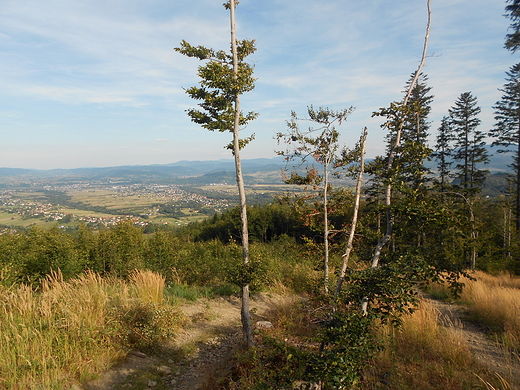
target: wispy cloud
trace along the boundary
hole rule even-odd
[[[64,159],[52,159],[51,154],[65,147],[83,150],[87,136],[95,142],[93,164],[124,164],[157,160],[168,162],[184,159],[224,157],[229,152],[218,146],[227,144],[227,134],[210,134],[191,122],[184,111],[198,103],[189,99],[182,89],[197,84],[197,60],[184,57],[172,49],[184,39],[193,44],[225,49],[229,48],[229,20],[219,1],[199,0],[195,2],[127,0],[123,2],[114,0],[25,0],[3,2],[0,11],[0,115],[8,125],[1,130],[9,132],[8,143],[0,145],[0,166],[41,166],[45,160],[61,166],[85,164],[94,152],[71,153]],[[369,148],[375,153],[383,150],[384,136],[371,112],[401,98],[404,84],[417,66],[423,45],[426,16],[426,1],[408,0],[393,3],[386,0],[332,0],[325,2],[306,0],[243,0],[237,10],[239,38],[257,39],[258,51],[250,57],[256,68],[257,88],[243,98],[244,109],[258,111],[261,117],[247,128],[258,135],[244,153],[251,157],[270,157],[275,146],[272,133],[283,128],[291,110],[302,111],[309,104],[330,106],[335,109],[356,106],[345,126],[346,134],[370,125]],[[501,96],[497,89],[503,84],[504,72],[517,60],[502,48],[508,22],[503,16],[503,2],[482,0],[438,0],[432,2],[433,16],[430,52],[436,55],[428,59],[426,69],[435,98],[432,113],[433,127],[460,94],[471,89],[482,106],[483,126],[492,126],[492,105]],[[58,146],[45,152],[24,154],[29,132],[34,143]],[[119,152],[122,136],[128,148],[136,153]],[[345,143],[354,138],[346,136]]]

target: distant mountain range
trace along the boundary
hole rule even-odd
[[[23,182],[44,181],[61,182],[93,181],[156,182],[164,182],[184,184],[199,184],[220,183],[235,180],[235,167],[233,158],[209,161],[181,161],[169,164],[164,164],[87,168],[43,170],[12,168],[0,168],[0,182]],[[278,157],[270,159],[264,158],[242,160],[243,174],[251,181],[254,175],[261,177],[260,181],[275,182],[281,182],[280,170],[286,165],[282,157]]]
[[[220,160],[198,161],[181,161],[169,164],[141,165],[133,165],[109,167],[43,170],[12,168],[0,168],[0,184],[46,182],[63,184],[88,181],[99,182],[150,183],[164,183],[192,185],[201,185],[215,183],[227,183],[231,184],[235,182],[235,168],[233,159],[222,159]],[[280,172],[285,166],[285,160],[281,157],[270,158],[246,159],[242,161],[246,183],[278,184],[282,181]],[[485,166],[492,174],[510,171],[509,165],[512,161],[511,154],[500,154],[491,149],[490,164]],[[425,164],[432,169],[436,168],[434,162],[429,162]]]

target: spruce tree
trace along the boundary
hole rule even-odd
[[[510,3],[505,7],[506,12],[505,16],[511,19],[512,23],[511,22],[510,28],[513,30],[512,33],[506,35],[505,48],[515,53],[520,47],[520,0],[506,0],[506,3]]]
[[[421,72],[410,93],[407,105],[409,109],[405,110],[396,111],[392,113],[387,111],[385,115],[389,113],[393,123],[386,123],[382,126],[388,129],[387,140],[387,152],[396,144],[396,136],[400,128],[400,143],[396,153],[399,157],[394,163],[395,171],[400,173],[398,180],[413,188],[417,188],[426,181],[426,177],[431,172],[424,165],[425,160],[431,155],[432,151],[427,145],[430,123],[427,118],[431,110],[431,103],[433,99],[433,95],[429,94],[431,87],[427,86],[428,77]],[[406,84],[404,93],[407,93],[415,76],[415,71]],[[373,172],[377,167],[370,163],[369,172]],[[382,112],[374,114],[379,116]]]
[[[427,139],[429,135],[430,122],[428,120],[428,116],[431,111],[431,106],[434,96],[430,94],[431,88],[427,85],[428,75],[421,73],[411,93],[409,103],[411,107],[415,108],[411,117],[405,118],[402,134],[403,152],[402,159],[409,176],[410,184],[415,188],[424,183],[428,174],[431,173],[429,169],[425,167],[424,162],[431,155],[432,151],[427,144]],[[415,75],[413,72],[406,85],[406,89],[404,93],[408,90]]]
[[[504,84],[504,88],[499,90],[503,93],[502,99],[496,103],[494,107],[495,111],[495,118],[496,122],[494,128],[490,131],[489,136],[494,138],[492,146],[503,147],[503,149],[498,149],[498,153],[514,152],[513,161],[510,166],[514,173],[511,181],[514,183],[515,192],[514,196],[516,205],[516,230],[520,232],[520,171],[519,167],[520,151],[520,63],[511,67],[507,73],[506,84]]]
[[[441,192],[444,192],[449,182],[450,172],[450,168],[452,164],[452,156],[453,150],[451,146],[452,136],[452,132],[449,119],[446,115],[441,119],[441,124],[438,130],[435,147],[435,151],[432,155],[437,162],[438,178],[438,182]]]
[[[434,96],[430,94],[431,88],[427,84],[428,80],[428,76],[423,73],[421,73],[410,95],[409,104],[413,104],[414,102],[418,102],[420,106],[420,110],[414,113],[413,118],[406,118],[403,128],[403,137],[416,140],[425,143],[428,136],[428,132],[430,127],[430,123],[427,119],[431,111],[431,103],[433,100]],[[405,91],[402,92],[406,94],[415,76],[415,72],[411,74],[411,75],[405,86]]]
[[[483,185],[487,171],[479,169],[479,165],[489,163],[489,159],[487,151],[485,147],[485,133],[477,129],[481,122],[478,116],[481,110],[477,103],[477,98],[469,92],[463,92],[449,111],[450,121],[450,126],[453,132],[454,146],[453,160],[457,163],[455,167],[455,178],[458,179],[456,185],[466,191],[473,192],[478,192]]]

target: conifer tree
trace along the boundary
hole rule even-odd
[[[386,136],[387,144],[387,155],[380,157],[369,164],[367,170],[373,177],[371,189],[374,190],[380,180],[377,173],[382,171],[387,162],[391,149],[395,147],[395,159],[393,171],[398,175],[394,179],[412,188],[417,188],[426,181],[430,171],[424,164],[425,160],[431,155],[432,151],[427,145],[430,123],[427,118],[431,110],[431,103],[434,96],[429,94],[431,88],[426,85],[428,77],[421,72],[418,77],[416,82],[409,93],[409,90],[415,77],[415,71],[406,84],[404,94],[409,95],[406,111],[396,105],[387,109],[374,113],[374,115],[386,116],[387,121],[381,126],[389,131]],[[399,145],[396,149],[396,138],[399,133],[400,137]]]
[[[452,132],[450,122],[448,117],[444,116],[441,121],[441,124],[438,130],[435,147],[435,151],[432,155],[437,162],[438,175],[439,175],[438,183],[439,183],[441,192],[445,191],[449,181],[450,175],[450,168],[452,164],[452,159],[451,161],[453,150],[451,145],[452,137]]]
[[[516,227],[518,232],[520,232],[520,171],[519,167],[520,151],[520,63],[511,67],[507,73],[506,84],[504,84],[504,88],[499,90],[503,93],[502,99],[496,103],[494,107],[495,111],[495,118],[496,122],[494,128],[490,131],[489,136],[494,138],[493,146],[503,147],[503,149],[498,149],[498,153],[502,153],[513,152],[513,163],[510,165],[514,172],[512,180],[515,190],[514,196],[516,205]]]
[[[430,122],[428,120],[428,116],[431,111],[431,106],[434,96],[430,94],[431,87],[427,86],[428,76],[421,73],[416,83],[411,92],[409,102],[409,106],[414,108],[410,116],[404,118],[402,133],[402,153],[403,171],[406,172],[408,182],[415,188],[426,181],[426,176],[431,172],[424,164],[425,160],[431,155],[432,151],[427,144],[427,139],[429,135]],[[415,75],[414,71],[406,84],[404,93],[407,92]]]
[[[505,16],[511,19],[512,23],[511,22],[510,28],[513,30],[512,33],[506,35],[505,48],[515,53],[520,47],[520,0],[506,0],[506,3],[510,3],[505,7],[506,12]]]
[[[457,163],[455,167],[455,176],[458,180],[457,185],[467,191],[474,192],[478,192],[483,184],[485,177],[487,171],[479,169],[478,165],[490,163],[487,151],[485,147],[485,133],[477,129],[481,122],[478,116],[481,110],[477,103],[477,98],[472,95],[471,92],[463,92],[449,111],[450,121],[450,126],[453,132],[454,148],[453,160]]]

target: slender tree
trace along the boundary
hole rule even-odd
[[[487,151],[485,147],[485,133],[477,129],[481,122],[478,116],[481,110],[477,103],[477,98],[469,92],[463,92],[449,111],[450,121],[450,126],[453,132],[454,148],[453,160],[457,163],[455,167],[455,175],[458,180],[458,186],[462,188],[466,191],[474,192],[478,192],[483,184],[485,177],[487,171],[479,169],[478,165],[490,163]]]
[[[345,121],[349,114],[353,111],[353,107],[338,111],[334,111],[328,108],[321,107],[317,110],[312,105],[308,109],[308,121],[318,125],[302,131],[298,123],[301,119],[293,111],[290,119],[287,123],[288,133],[278,133],[275,138],[280,142],[287,144],[287,149],[276,153],[285,157],[287,161],[298,160],[303,164],[311,162],[306,168],[306,172],[304,176],[296,172],[292,172],[286,183],[310,185],[321,189],[321,195],[323,211],[324,273],[324,292],[328,294],[329,278],[329,213],[328,206],[331,176],[336,168],[346,165],[340,156],[339,133],[335,126]]]
[[[511,23],[510,28],[512,29],[512,33],[506,35],[505,48],[513,52],[515,52],[519,49],[520,45],[520,0],[506,0],[506,3],[508,3],[505,8],[506,12],[505,16],[511,19]]]
[[[495,111],[495,127],[490,131],[489,136],[495,138],[491,146],[501,147],[497,153],[502,153],[513,152],[513,161],[511,167],[514,173],[511,181],[514,185],[515,191],[514,197],[515,201],[515,206],[516,227],[518,232],[520,232],[520,171],[519,167],[520,151],[520,63],[511,67],[507,73],[506,82],[503,89],[499,89],[503,94],[502,99],[496,103],[494,107]]]
[[[373,252],[371,264],[371,269],[375,269],[379,268],[381,253],[383,249],[392,237],[394,226],[394,216],[392,212],[392,194],[396,171],[394,166],[394,162],[398,156],[399,150],[401,146],[401,137],[405,122],[403,119],[409,114],[410,110],[409,103],[410,97],[424,66],[426,59],[431,27],[431,0],[427,0],[427,4],[428,18],[422,55],[421,60],[412,80],[409,84],[408,90],[402,103],[392,103],[388,109],[382,109],[374,114],[388,118],[384,126],[394,128],[395,132],[394,141],[390,148],[386,159],[385,180],[385,201],[386,229],[384,234],[378,241]],[[361,312],[366,315],[370,298],[368,296],[364,296],[361,303]]]
[[[451,145],[452,137],[452,132],[450,122],[448,117],[444,116],[441,121],[441,124],[438,130],[435,147],[435,151],[432,155],[437,162],[438,173],[440,190],[441,192],[445,191],[449,182],[450,172],[450,168],[452,164],[452,156],[453,150]]]
[[[360,205],[361,190],[365,166],[365,154],[368,129],[365,127],[359,142],[359,145],[357,149],[359,154],[359,169],[356,187],[354,207],[352,220],[347,243],[344,254],[342,256],[342,265],[339,274],[335,292],[335,297],[334,301],[337,301],[344,281],[350,257],[353,247],[353,242],[357,224]]]
[[[242,285],[242,308],[241,313],[244,341],[249,348],[253,343],[253,337],[249,306],[249,294],[248,269],[250,264],[249,257],[249,238],[247,218],[247,207],[240,156],[240,150],[252,140],[253,136],[243,139],[239,138],[240,127],[257,117],[257,113],[251,112],[243,114],[240,107],[240,96],[245,92],[252,90],[254,86],[253,67],[244,61],[246,57],[256,50],[254,40],[246,40],[236,41],[235,10],[238,1],[230,0],[223,5],[230,11],[231,39],[231,54],[221,50],[217,51],[200,46],[195,47],[184,41],[175,50],[189,57],[194,57],[207,63],[198,67],[198,74],[201,79],[200,86],[191,87],[185,92],[194,99],[202,102],[198,106],[202,109],[190,109],[186,112],[194,122],[211,131],[229,132],[233,133],[233,141],[226,147],[231,150],[235,158],[236,178],[240,201],[242,252],[244,270]]]

